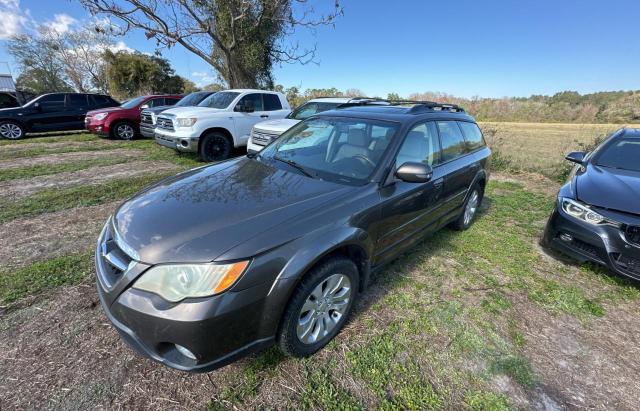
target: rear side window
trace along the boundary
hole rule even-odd
[[[165,105],[175,105],[181,99],[169,98],[165,98]]]
[[[60,93],[55,93],[57,94],[52,94],[44,96],[37,100],[37,102],[42,103],[59,103],[64,104],[65,96],[64,94]]]
[[[436,130],[433,122],[426,122],[418,125],[412,128],[408,133],[398,153],[396,161],[396,168],[407,162],[417,162],[426,164],[432,166],[438,163],[440,150],[440,144]]]
[[[455,121],[440,121],[436,123],[440,134],[440,138],[442,147],[442,153],[441,157],[443,162],[449,161],[457,158],[467,153],[467,147],[464,138],[460,129]]]
[[[83,107],[87,107],[87,96],[83,94],[69,94],[68,97],[68,106],[72,108]]]
[[[278,96],[274,94],[263,94],[264,106],[264,110],[267,111],[272,111],[281,110],[282,106],[280,100]]]
[[[468,149],[471,151],[485,146],[486,145],[481,132],[477,124],[468,122],[457,122],[462,130],[465,139],[467,143]]]

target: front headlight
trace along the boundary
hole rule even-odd
[[[198,118],[178,118],[177,121],[178,126],[181,127],[190,127],[194,125],[196,123],[197,119]]]
[[[250,261],[242,261],[230,264],[215,264],[211,263],[201,264],[161,265],[153,267],[143,274],[134,284],[133,288],[154,293],[171,302],[178,302],[186,298],[205,297],[223,292],[233,285],[245,270]]]
[[[619,226],[620,224],[614,221],[610,220],[598,213],[592,210],[586,205],[572,199],[561,197],[560,201],[562,208],[565,212],[573,217],[593,225],[611,224],[609,225]]]
[[[108,114],[109,113],[99,113],[94,116],[94,119],[98,120],[102,120],[106,118]]]

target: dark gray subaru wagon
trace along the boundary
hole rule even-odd
[[[491,154],[474,119],[457,106],[427,102],[397,102],[387,105],[365,102],[356,106],[324,112],[300,122],[259,153],[198,168],[161,181],[122,204],[106,224],[98,240],[96,254],[97,278],[100,301],[110,321],[132,347],[146,356],[174,368],[189,371],[206,371],[220,367],[242,356],[275,343],[288,355],[309,356],[327,344],[341,330],[360,292],[365,289],[371,273],[429,233],[447,225],[463,230],[469,227],[481,203],[488,178],[487,162]]]

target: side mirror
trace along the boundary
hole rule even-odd
[[[569,161],[579,164],[583,164],[586,153],[582,152],[572,152],[568,154],[567,154],[565,158]]]
[[[417,162],[404,162],[396,171],[395,175],[401,180],[406,182],[415,183],[422,183],[430,181],[433,175],[432,167],[426,164]]]
[[[140,109],[141,111],[145,109],[151,108],[149,107],[151,106],[147,103],[146,103],[142,105],[141,104]]]

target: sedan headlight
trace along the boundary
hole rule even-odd
[[[249,261],[242,261],[230,264],[215,264],[211,263],[201,264],[161,265],[153,267],[143,274],[134,284],[133,288],[154,293],[171,302],[178,302],[186,298],[205,297],[223,292],[233,285],[245,270],[248,265]]]
[[[98,120],[102,120],[106,118],[108,115],[108,113],[99,113],[94,116],[94,119]]]
[[[620,224],[614,221],[610,220],[598,213],[592,210],[586,205],[572,199],[561,197],[560,202],[563,210],[568,214],[575,218],[586,222],[593,225],[609,224],[610,225],[619,226]]]
[[[198,118],[178,118],[177,121],[178,126],[181,127],[190,127],[194,125],[196,123],[197,119]]]

